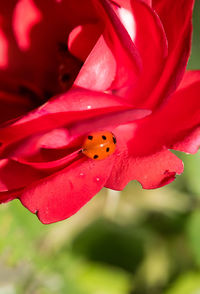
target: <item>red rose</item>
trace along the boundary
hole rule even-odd
[[[198,96],[200,89],[200,71],[185,72],[190,50],[192,24],[191,23],[193,0],[118,0],[114,1],[104,0],[51,0],[47,1],[33,0],[2,1],[0,9],[0,53],[1,117],[0,140],[1,144],[0,201],[4,202],[17,198],[44,223],[56,222],[72,215],[86,203],[103,187],[121,190],[130,180],[138,180],[144,188],[156,188],[171,182],[183,169],[182,161],[168,150],[173,149],[193,153],[197,151],[199,145],[200,101]],[[89,157],[95,149],[102,153],[103,159]],[[97,140],[97,144],[88,145],[87,138]],[[106,138],[106,150],[102,151],[100,144]]]

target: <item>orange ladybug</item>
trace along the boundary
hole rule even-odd
[[[107,131],[103,131],[99,132],[89,133],[83,144],[82,149],[82,153],[86,155],[88,157],[95,160],[101,160],[106,158],[110,155],[113,154],[116,148],[116,139],[114,135],[111,132]]]

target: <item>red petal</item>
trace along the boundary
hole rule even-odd
[[[16,5],[13,15],[13,28],[16,40],[21,50],[27,50],[29,49],[31,44],[30,35],[32,29],[36,24],[40,22],[42,17],[41,16],[40,12],[37,8],[32,0],[19,0]],[[26,11],[26,13],[23,12]]]
[[[122,124],[125,124],[145,117],[151,114],[151,111],[142,109],[143,110],[132,109],[134,110],[126,110],[119,112],[112,113],[105,115],[97,117],[76,123],[70,128],[69,127],[69,132],[71,136],[86,134],[89,132],[104,130],[112,131],[113,129],[114,128]]]
[[[153,0],[153,6],[160,17],[163,24],[166,32],[169,45],[169,54],[165,68],[155,89],[145,107],[149,108],[154,107],[160,103],[162,103],[164,98],[168,97],[177,87],[182,78],[185,71],[190,52],[191,43],[192,21],[193,0],[182,0],[178,1],[170,0]]]
[[[4,148],[3,157],[11,158],[20,162],[21,163],[29,164],[34,167],[39,168],[41,162],[41,168],[61,167],[59,166],[65,164],[72,159],[67,159],[72,152],[78,153],[78,150],[81,149],[83,141],[83,136],[91,132],[101,131],[104,130],[111,131],[118,125],[134,121],[143,117],[151,113],[147,110],[129,110],[125,111],[119,111],[114,113],[106,114],[101,116],[97,116],[91,119],[86,119],[73,124],[69,126],[64,135],[58,143],[62,145],[53,144],[57,138],[59,141],[58,132],[52,132],[44,134],[39,134],[33,135],[13,146],[8,145],[7,148]],[[32,165],[36,162],[36,165]],[[59,152],[59,148],[61,148]]]
[[[54,93],[60,90],[58,80],[60,61],[59,43],[66,43],[68,35],[73,28],[78,25],[93,22],[97,19],[96,12],[90,0],[57,1],[53,0],[48,0],[48,5],[42,1],[24,0],[18,1],[1,1],[0,6],[0,15],[1,19],[0,30],[0,41],[1,45],[0,53],[3,53],[0,57],[0,66],[3,70],[0,74],[1,78],[5,79],[16,78],[22,81],[26,81],[32,83],[45,94],[45,92]],[[1,63],[2,55],[4,57]]]
[[[79,149],[62,158],[57,160],[45,161],[34,162],[27,159],[25,159],[18,157],[13,157],[13,161],[14,160],[19,163],[21,163],[39,170],[43,171],[54,172],[59,169],[63,168],[73,163],[73,161],[77,160],[80,158],[80,154],[79,154],[82,149]]]
[[[8,202],[16,198],[20,195],[21,191],[22,190],[19,189],[15,190],[7,192],[0,192],[0,204]]]
[[[194,118],[196,110],[200,108],[199,97],[198,92],[200,88],[200,71],[189,71],[185,73],[185,74],[178,89],[180,90],[183,89],[188,89],[186,88],[192,89],[191,93],[187,92],[190,96],[187,97],[191,97],[190,98],[188,102],[194,107],[193,112],[191,109],[191,114],[187,114],[190,115],[190,120],[191,118],[190,124],[189,122],[187,126],[188,130],[187,133],[182,141],[175,143],[173,147],[174,149],[190,153],[196,153],[198,150],[200,146],[200,119],[198,119],[198,113],[196,113],[197,119],[196,126],[193,120],[193,116]],[[185,94],[185,100],[187,96]],[[195,104],[195,99],[196,101],[197,104]],[[196,89],[198,91],[195,93]],[[186,117],[186,121],[187,119],[189,117]],[[193,91],[193,87],[195,88]]]
[[[46,224],[66,219],[75,213],[93,197],[104,185],[108,177],[113,164],[111,159],[110,158],[100,161],[89,160],[85,159],[75,163],[69,167],[53,175],[33,184],[26,189],[20,198],[23,205],[28,208],[31,212],[36,213],[41,221]]]
[[[0,123],[2,123],[14,118],[18,117],[20,115],[24,114],[31,109],[33,105],[24,97],[19,95],[12,94],[5,92],[0,92]]]
[[[114,79],[116,74],[116,62],[112,53],[112,52],[106,43],[102,35],[97,42],[89,56],[86,60],[77,77],[74,83],[77,86],[92,90],[103,91],[107,90],[110,86]]]
[[[44,177],[45,173],[40,172],[26,165],[10,160],[4,159],[0,161],[0,191],[3,192],[11,190],[15,190],[23,187],[41,178],[42,177]]]
[[[199,150],[200,146],[200,126],[196,127],[188,133],[189,134],[185,136],[184,139],[179,142],[178,142],[173,145],[173,149],[193,154],[197,152]]]
[[[191,21],[192,11],[194,3],[194,0],[180,0],[175,2],[172,0],[153,0],[153,7],[156,11],[160,18],[164,26],[165,31],[167,35],[169,51],[171,53],[174,49],[179,41],[179,38],[183,36],[182,35],[184,31]]]
[[[141,63],[140,56],[136,47],[126,29],[122,24],[120,20],[115,13],[112,6],[108,0],[102,0],[97,7],[102,14],[105,20],[105,22],[108,28],[108,31],[105,30],[105,38],[113,52],[116,58],[117,62],[124,66],[125,63],[129,70],[136,74],[141,68]],[[120,73],[120,71],[122,70],[118,69]],[[123,62],[121,62],[122,60],[123,58]],[[126,69],[125,72],[126,74]]]
[[[187,73],[182,83],[182,87],[171,96],[162,108],[161,108],[148,117],[135,123],[135,129],[132,133],[131,143],[129,145],[129,152],[135,156],[145,156],[162,150],[163,148],[176,149],[187,152],[196,152],[199,144],[199,137],[197,129],[200,125],[200,101],[199,97],[200,89],[200,82],[196,78],[198,74],[191,73]],[[192,78],[195,82],[191,84]]]
[[[138,74],[138,79],[135,81],[131,81],[128,87],[123,94],[123,89],[118,92],[126,98],[128,97],[134,105],[138,107],[144,106],[147,99],[157,83],[163,70],[168,52],[167,47],[167,41],[166,36],[159,18],[155,12],[147,5],[143,2],[136,0],[132,0],[131,5],[129,9],[117,8],[118,13],[121,20],[126,26],[127,22],[127,31],[131,30],[128,27],[129,23],[126,19],[127,17],[127,13],[133,17],[135,24],[135,35],[133,41],[139,53],[142,60],[142,69],[141,74]],[[144,18],[145,20],[145,26],[144,23]]]
[[[71,53],[79,59],[83,61],[84,62],[95,45],[100,36],[102,32],[102,25],[99,23],[91,23],[89,24],[81,25],[75,28],[72,31],[69,36],[68,41],[68,46]]]
[[[178,90],[181,89],[185,88],[197,82],[200,82],[200,70],[189,70],[191,71],[186,71],[180,84],[178,88]]]
[[[93,2],[97,5],[97,9],[104,23],[105,27],[103,34],[99,39],[95,46],[86,60],[75,82],[76,85],[90,89],[103,91],[108,90],[115,79],[118,86],[127,84],[128,80],[135,79],[139,69],[140,69],[141,63],[138,53],[130,37],[117,16],[112,8],[111,4],[106,0],[99,2]],[[80,44],[80,50],[83,45]],[[84,30],[88,30],[86,26]]]
[[[125,109],[130,109],[130,107],[117,97],[111,95],[95,92],[83,90],[84,89],[75,88],[65,94],[64,94],[52,99],[41,107],[29,113],[25,116],[13,123],[0,129],[0,142],[13,142],[20,139],[24,138],[29,135],[46,130],[54,129],[68,123],[71,123],[82,119],[96,116],[101,114],[108,113]]]
[[[151,189],[160,187],[169,183],[175,179],[175,175],[183,173],[183,166],[182,161],[169,151],[165,150],[157,152],[150,154],[148,149],[148,145],[145,145],[147,156],[131,155],[130,152],[130,145],[128,148],[127,145],[131,136],[134,137],[134,141],[138,139],[134,135],[133,128],[128,125],[119,128],[119,129],[114,131],[117,138],[117,149],[115,155],[115,159],[113,167],[109,178],[106,184],[106,187],[118,190],[122,190],[131,180],[136,180],[140,182],[143,188],[147,189]],[[134,142],[132,142],[132,148],[134,151]],[[150,139],[154,141],[154,138]]]
[[[120,6],[126,8],[130,7],[130,4],[132,0],[111,0],[111,2],[115,5]],[[152,6],[152,0],[139,0],[149,5],[150,6]]]
[[[147,4],[147,5],[152,6],[152,0],[141,0]]]
[[[8,65],[8,41],[2,29],[0,27],[0,68],[3,69],[7,67]]]

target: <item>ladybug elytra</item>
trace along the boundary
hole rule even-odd
[[[89,133],[83,144],[82,149],[83,154],[84,154],[88,157],[95,160],[101,160],[106,158],[110,155],[113,154],[116,148],[116,139],[114,135],[111,132],[107,131],[103,131],[99,132]]]

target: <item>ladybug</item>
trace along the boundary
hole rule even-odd
[[[82,149],[82,153],[88,157],[95,160],[101,160],[106,158],[110,155],[113,154],[116,148],[116,139],[114,135],[111,132],[107,131],[103,131],[99,132],[89,133],[83,144]]]

